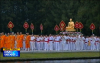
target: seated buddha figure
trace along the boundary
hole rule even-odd
[[[68,27],[65,28],[67,29],[74,29],[74,23],[70,17],[70,22],[68,23]]]

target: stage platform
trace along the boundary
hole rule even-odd
[[[68,32],[64,31],[66,32],[60,32],[60,34],[83,34],[80,32]]]

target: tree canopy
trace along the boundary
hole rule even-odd
[[[13,22],[14,26],[13,31],[16,32],[21,32],[25,33],[25,29],[23,27],[24,22],[27,21],[29,25],[32,23],[34,24],[34,34],[39,34],[41,33],[40,28],[40,24],[42,23],[44,27],[43,32],[43,34],[56,34],[54,30],[54,26],[57,24],[58,26],[60,22],[62,19],[66,24],[67,25],[68,25],[69,19],[72,18],[74,22],[79,21],[77,22],[82,22],[84,26],[83,30],[82,28],[82,33],[86,35],[91,35],[91,30],[89,28],[90,24],[93,23],[95,24],[96,28],[94,31],[94,34],[99,35],[100,31],[99,32],[100,22],[100,11],[99,13],[100,7],[100,1],[96,0],[85,0],[87,1],[81,0],[0,0],[0,17],[1,15],[0,22],[0,28],[1,26],[0,32],[5,32],[5,33],[9,32],[9,28],[7,26],[8,22],[11,21]],[[28,27],[28,32],[31,33],[31,29],[29,28]]]

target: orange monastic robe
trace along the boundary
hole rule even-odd
[[[13,35],[11,35],[11,48],[14,49],[15,47],[15,36]]]
[[[9,49],[11,48],[11,36],[7,36],[5,39],[5,47]]]
[[[16,38],[16,43],[17,41],[16,47],[19,48],[20,48],[20,43],[19,38],[20,40],[20,35],[17,35]]]
[[[7,36],[3,35],[1,37],[0,44],[0,48],[4,47],[5,41],[5,37]]]
[[[8,43],[8,36],[5,37],[5,42],[4,47],[7,48],[9,47],[7,47]]]
[[[26,35],[26,40],[25,45],[26,43],[26,48],[30,48],[30,35],[28,35],[27,37]]]
[[[20,48],[24,47],[23,46],[23,40],[24,36],[22,35],[20,35],[19,44],[20,42]]]

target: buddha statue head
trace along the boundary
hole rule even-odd
[[[72,18],[70,18],[70,22],[72,22]]]

